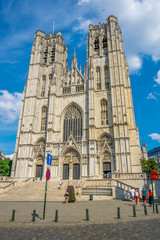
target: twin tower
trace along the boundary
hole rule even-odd
[[[32,48],[31,56],[27,80],[24,89],[15,150],[14,159],[12,169],[12,177],[20,178],[38,177],[44,179],[46,170],[46,157],[48,152],[52,155],[51,178],[54,179],[91,179],[102,179],[105,174],[111,174],[119,169],[121,173],[140,173],[141,169],[140,162],[141,152],[138,129],[135,124],[135,120],[132,97],[129,73],[125,55],[123,48],[122,34],[116,17],[110,16],[105,23],[94,26],[90,24],[87,40],[87,58],[86,65],[82,75],[81,65],[78,69],[76,54],[74,50],[70,71],[67,62],[67,48],[62,37],[61,33],[46,35],[41,31],[36,32]]]

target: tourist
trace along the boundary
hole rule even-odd
[[[61,178],[59,183],[60,187],[60,191],[62,188],[62,180]]]
[[[137,188],[135,191],[135,195],[136,205],[139,205],[139,192]]]
[[[133,206],[135,203],[135,191],[133,187],[132,187],[130,191],[130,194],[132,201]]]
[[[120,179],[120,170],[119,171],[118,169],[117,174]]]
[[[143,200],[143,204],[146,205],[146,201],[147,191],[143,188],[141,192],[141,195]]]
[[[115,177],[116,179],[117,177],[117,171],[116,170],[114,171]]]
[[[153,198],[153,194],[150,188],[148,192],[149,204],[151,208],[152,206]]]
[[[65,195],[65,201],[67,205],[68,203],[69,197],[69,193],[67,188],[66,190]]]
[[[77,187],[79,187],[80,186],[80,182],[78,178],[77,183]]]

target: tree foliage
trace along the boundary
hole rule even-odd
[[[74,186],[68,186],[68,189],[67,189],[69,193],[69,202],[75,202],[76,201],[75,192]]]
[[[143,159],[140,160],[142,168],[142,171],[148,173],[148,175],[151,171],[155,171],[159,172],[159,167],[157,163],[154,159],[151,158],[147,160]]]
[[[3,159],[5,160],[0,160],[0,176],[10,176],[12,164],[12,160],[8,159]]]

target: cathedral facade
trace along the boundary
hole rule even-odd
[[[141,151],[139,140],[139,131],[135,124],[135,119],[133,106],[132,95],[129,73],[125,55],[123,48],[122,34],[116,17],[110,16],[105,23],[94,26],[90,24],[87,40],[87,56],[86,65],[82,75],[81,66],[78,69],[76,54],[74,50],[71,66],[71,70],[69,70],[67,60],[67,48],[62,37],[61,33],[46,35],[41,31],[37,31],[33,43],[30,62],[27,81],[24,89],[13,163],[12,168],[12,177],[21,178],[37,177],[44,178],[47,167],[46,162],[47,153],[52,154],[51,179],[102,179],[104,174],[111,173],[118,170],[122,173],[141,173],[140,161]]]

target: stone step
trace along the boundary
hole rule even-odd
[[[7,192],[0,195],[0,201],[42,201],[44,200],[45,188],[45,182],[32,182],[26,185],[23,185],[23,183],[18,187],[16,187]],[[59,182],[48,182],[47,193],[47,201],[64,201],[64,196],[68,183],[68,181],[66,181],[62,183],[61,191],[59,187]],[[69,182],[69,185],[74,185],[72,181],[72,183]],[[75,187],[76,191],[77,193],[77,189]]]

